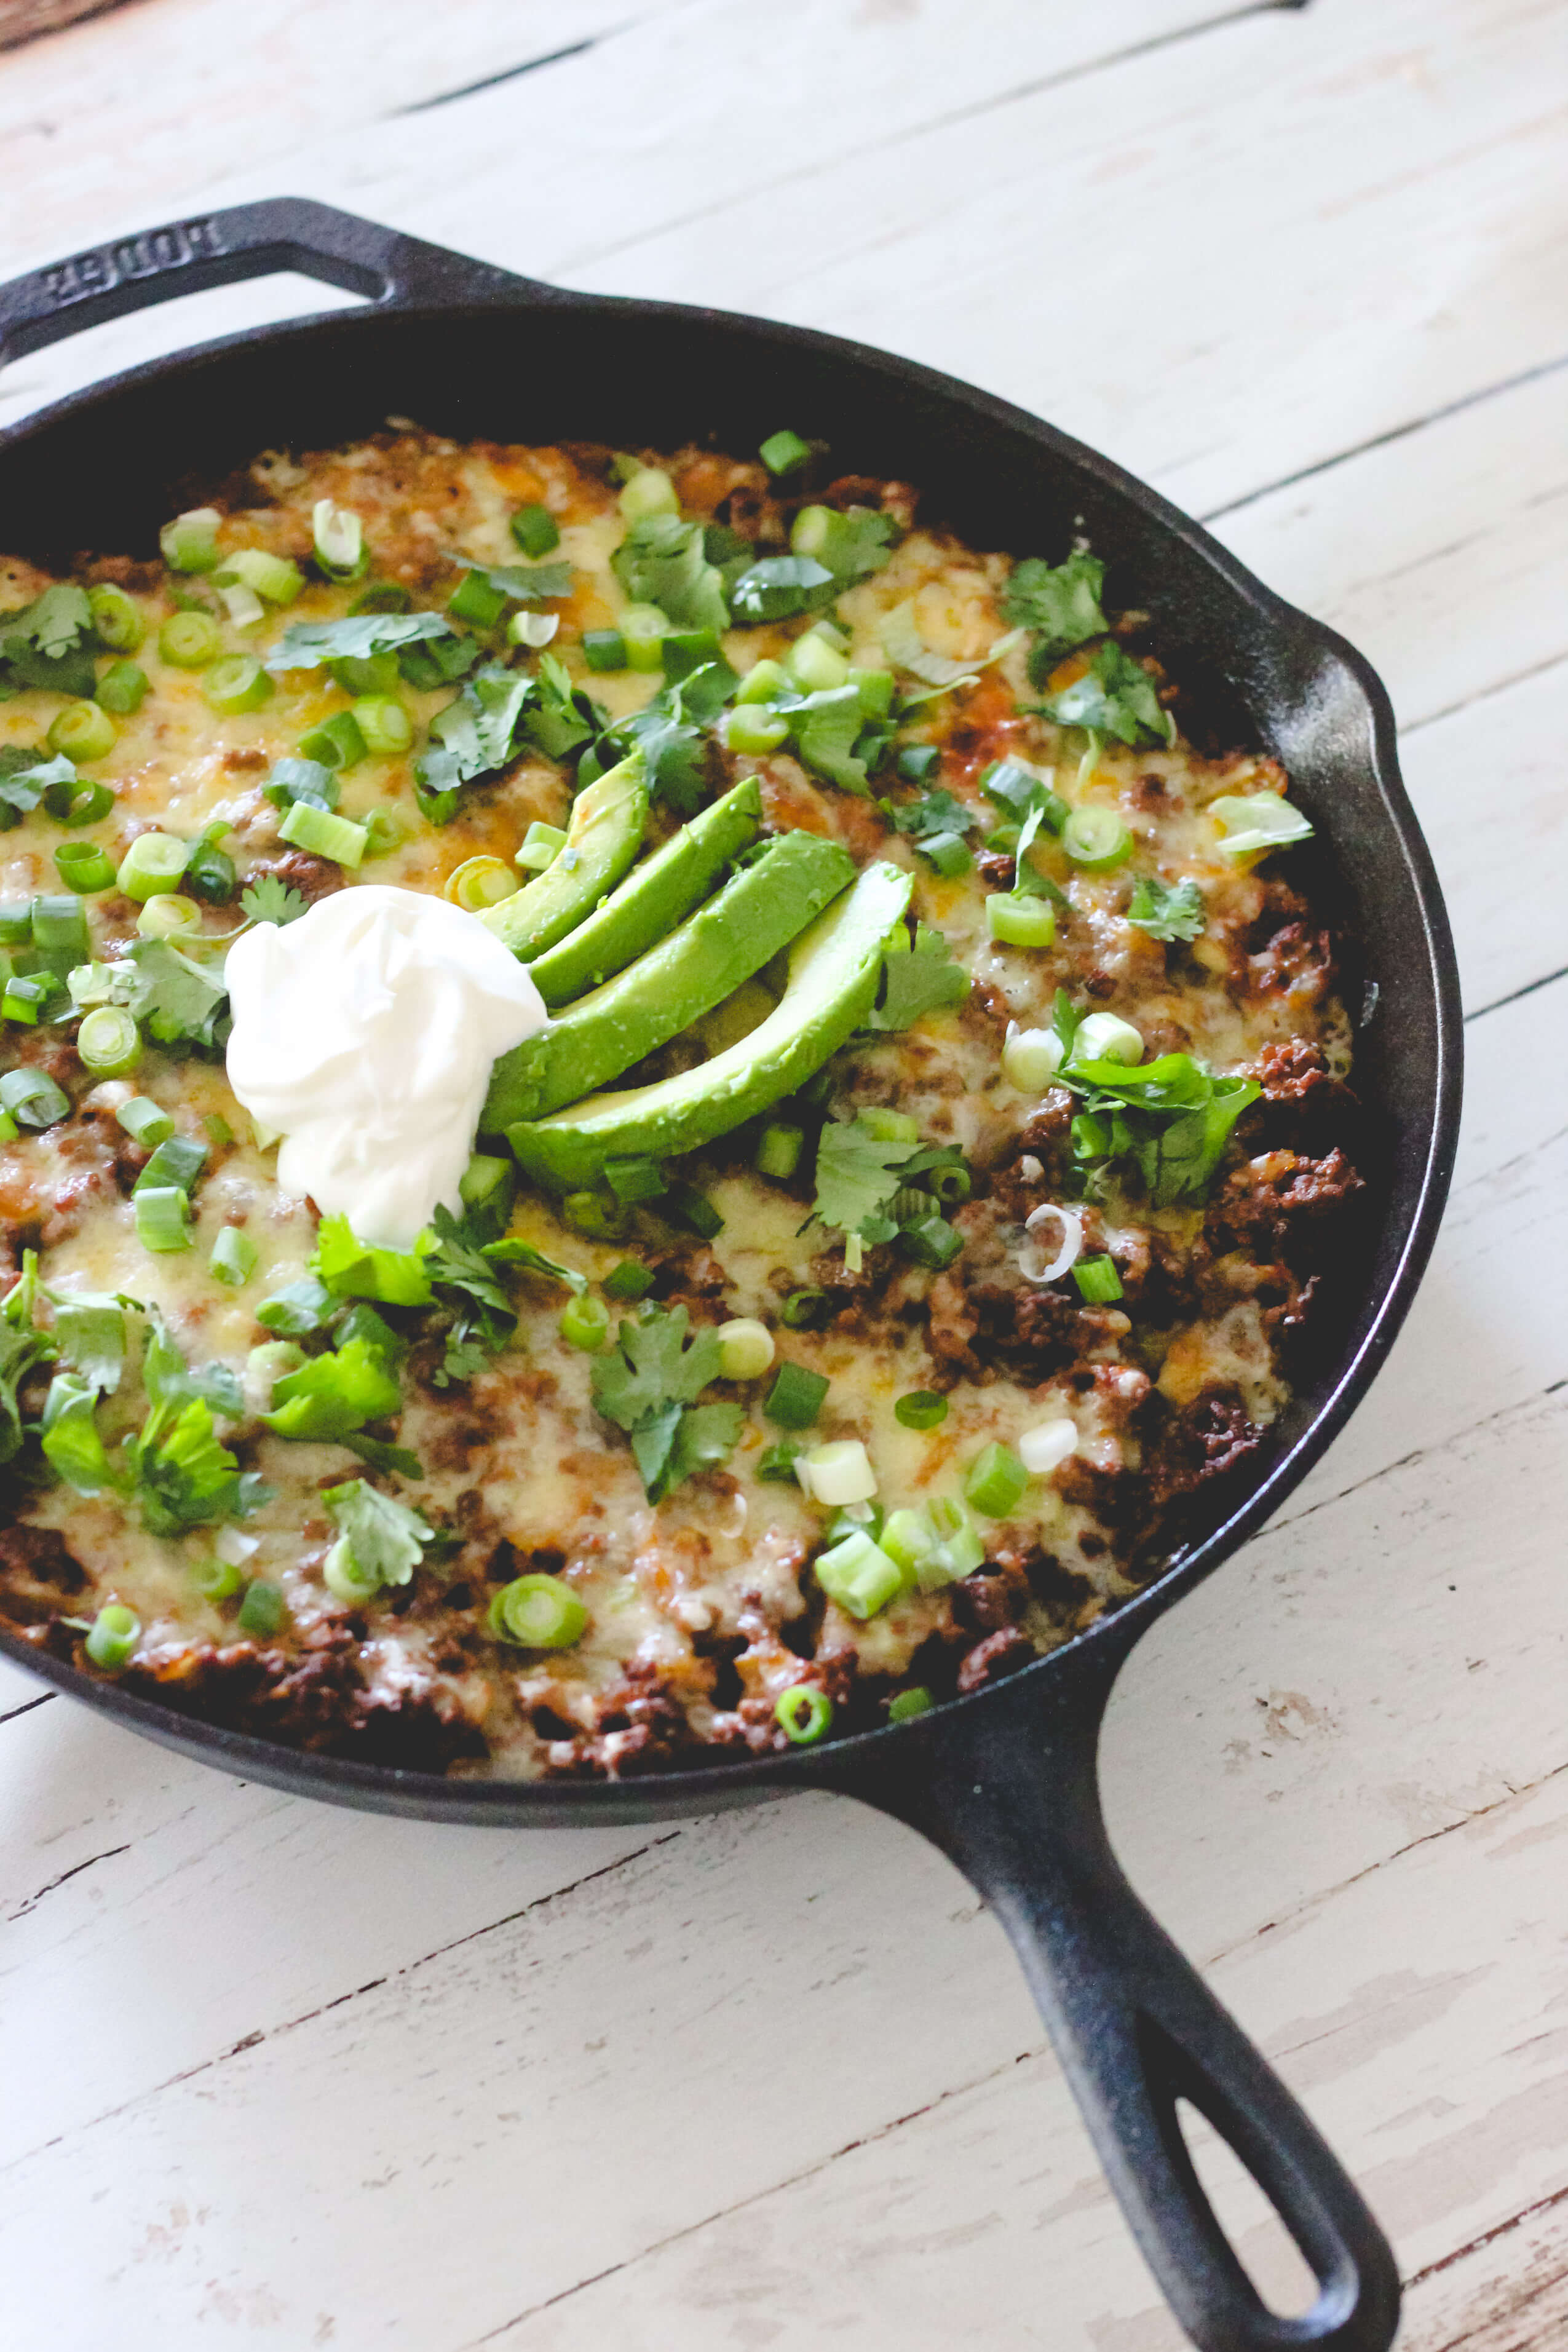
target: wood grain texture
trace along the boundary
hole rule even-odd
[[[1409,2352],[1552,2352],[1568,2336],[1563,1924],[1568,1779],[1561,1536],[1568,1479],[1568,935],[1562,752],[1568,704],[1562,134],[1564,0],[1322,0],[1303,14],[1160,4],[1086,12],[1049,0],[815,0],[786,16],[723,0],[555,10],[459,0],[438,19],[354,0],[259,0],[229,54],[213,0],[158,0],[21,53],[0,79],[0,157],[31,159],[0,236],[3,269],[168,215],[288,184],[566,280],[767,309],[881,341],[1012,391],[1205,508],[1245,561],[1364,646],[1388,677],[1461,947],[1473,1054],[1459,1169],[1434,1266],[1386,1371],[1347,1431],[1272,1526],[1140,1646],[1114,1697],[1103,1759],[1112,1832],[1135,1880],[1306,2099],[1388,2221],[1409,2280]],[[516,1839],[356,1819],[224,1780],[139,1743],[0,1665],[0,2260],[32,2339],[184,2352],[236,2338],[346,2352],[767,2347],[808,2333],[869,2348],[1168,2352],[1179,2340],[1126,2239],[998,1932],[946,1864],[891,1824],[825,1799],[687,1827]],[[0,375],[0,417],[162,344],[320,298],[278,280],[102,331]],[[595,47],[419,117],[391,110],[565,41],[574,26]],[[1245,2250],[1281,2281],[1254,2197],[1233,2182],[1217,2193]],[[74,158],[25,131],[76,100],[98,143]],[[715,142],[768,95],[770,136]],[[154,150],[145,185],[125,170],[133,131]]]
[[[12,48],[47,33],[58,31],[89,16],[101,14],[115,6],[124,5],[124,0],[0,0],[0,50]]]

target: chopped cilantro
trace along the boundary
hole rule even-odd
[[[976,826],[980,820],[966,804],[942,788],[923,797],[900,804],[885,800],[879,803],[897,833],[920,838],[949,833],[963,834]]]
[[[1037,558],[1027,559],[1015,568],[1001,600],[1004,615],[1014,625],[1026,627],[1036,635],[1029,660],[1029,675],[1034,685],[1045,686],[1050,671],[1066,653],[1107,630],[1109,624],[1100,603],[1104,573],[1103,562],[1080,549],[1054,569]]]
[[[1127,911],[1127,920],[1158,940],[1187,942],[1198,937],[1205,924],[1205,902],[1200,887],[1189,877],[1171,887],[1153,875],[1137,878]]]
[[[1037,707],[1043,714],[1060,726],[1074,726],[1109,734],[1131,746],[1173,740],[1173,725],[1161,705],[1152,677],[1112,640],[1097,647],[1086,674]]]
[[[1141,1065],[1071,1060],[1072,1035],[1066,1038],[1069,1055],[1057,1080],[1083,1099],[1089,1117],[1074,1125],[1079,1157],[1094,1165],[1130,1161],[1138,1171],[1152,1207],[1204,1199],[1237,1118],[1261,1092],[1257,1079],[1218,1076],[1185,1052],[1168,1055]],[[1058,1035],[1065,1026],[1058,996]]]
[[[122,960],[111,967],[114,1002],[123,1004],[156,1042],[166,1046],[184,1045],[215,1052],[226,1043],[228,1030],[227,995],[222,982],[167,941],[153,939],[132,941]]]
[[[742,623],[773,622],[821,609],[839,593],[833,572],[812,557],[789,555],[766,558],[749,565],[734,582],[730,593],[735,619]]]
[[[60,1356],[95,1390],[110,1394],[120,1387],[126,1354],[126,1304],[122,1297],[100,1294],[50,1291],[47,1295],[55,1308],[54,1328]]]
[[[74,764],[68,757],[49,755],[46,749],[10,744],[0,747],[0,830],[8,830],[21,822],[23,816],[34,810],[49,788],[58,783],[74,785],[79,781]]]
[[[595,1361],[590,1380],[596,1410],[626,1432],[650,1501],[658,1501],[683,1479],[726,1458],[738,1439],[744,1416],[738,1405],[695,1405],[701,1390],[721,1373],[721,1356],[716,1329],[704,1326],[688,1338],[689,1316],[685,1307],[670,1309],[647,1307],[639,1319],[621,1321],[616,1349]]]
[[[433,1540],[436,1532],[416,1510],[381,1493],[361,1478],[321,1490],[321,1498],[340,1533],[327,1561],[329,1568],[335,1564],[346,1581],[369,1589],[381,1585],[406,1585],[419,1561],[424,1545]]]
[[[450,560],[480,578],[496,593],[518,603],[531,603],[564,598],[572,594],[573,567],[568,562],[531,565],[486,566],[467,556],[454,555]]]
[[[702,731],[717,716],[739,681],[728,664],[721,661],[704,664],[667,685],[641,709],[622,721],[595,748],[603,773],[608,751],[616,759],[638,749],[645,759],[650,792],[664,799],[684,814],[693,814],[701,805],[707,790],[707,747]]]
[[[422,1306],[433,1298],[424,1248],[406,1253],[375,1247],[358,1240],[345,1213],[339,1212],[322,1218],[310,1267],[323,1286],[337,1298],[364,1298],[399,1306]]]
[[[59,1476],[77,1492],[89,1496],[123,1484],[110,1462],[95,1419],[100,1391],[94,1383],[71,1371],[58,1373],[51,1383],[39,1427],[41,1451]]]
[[[424,612],[414,614],[370,613],[331,623],[299,623],[289,627],[266,665],[274,671],[319,667],[339,659],[366,659],[377,652],[455,635],[447,619],[441,614]]]
[[[569,1287],[574,1296],[582,1296],[587,1286],[587,1277],[575,1269],[558,1263],[521,1239],[509,1236],[482,1245],[482,1255],[492,1263],[520,1265],[531,1271],[561,1282]]]
[[[970,984],[968,973],[952,954],[942,932],[921,923],[912,950],[885,954],[881,1002],[869,1014],[867,1026],[873,1031],[905,1031],[930,1012],[950,1009],[966,1000]]]
[[[395,1414],[402,1403],[401,1386],[382,1355],[361,1337],[348,1340],[332,1353],[317,1357],[273,1383],[273,1410],[262,1417],[265,1425],[282,1437],[298,1442],[337,1443],[368,1423]]]
[[[274,923],[281,927],[298,919],[309,911],[309,902],[300,891],[286,884],[277,875],[264,875],[247,887],[241,895],[241,909],[252,921]]]
[[[604,715],[585,695],[574,688],[569,673],[556,656],[545,653],[541,658],[532,699],[527,710],[523,727],[530,739],[547,758],[563,761],[595,735],[604,723]]]
[[[431,746],[415,763],[416,792],[422,812],[434,823],[446,823],[456,811],[458,788],[477,777],[500,770],[515,755],[517,733],[523,713],[535,692],[534,681],[528,674],[491,664],[479,670],[430,721]]]
[[[28,1281],[26,1272],[6,1296],[5,1319],[0,1324],[0,1463],[12,1461],[22,1448],[24,1432],[17,1392],[21,1381],[40,1362],[50,1360],[58,1353],[54,1339],[32,1327]],[[9,1311],[26,1302],[26,1319]]]
[[[702,524],[663,513],[634,521],[611,563],[632,602],[657,605],[677,628],[726,629],[730,623],[720,571],[707,557]]]
[[[42,688],[80,699],[92,698],[96,685],[94,654],[100,643],[92,627],[90,608],[86,590],[74,583],[57,583],[45,590],[30,605],[0,614],[0,688],[7,693]]]
[[[841,1230],[846,1237],[846,1264],[859,1265],[861,1244],[890,1241],[898,1235],[898,1224],[886,1210],[902,1178],[897,1173],[920,1148],[914,1140],[886,1141],[873,1135],[860,1118],[849,1122],[827,1121],[823,1128],[817,1149],[814,1215],[823,1224]]]
[[[263,792],[265,798],[282,813],[299,800],[315,803],[330,810],[337,808],[341,787],[339,780],[331,770],[320,761],[298,757],[287,757],[275,761]]]

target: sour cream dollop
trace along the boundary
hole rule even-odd
[[[459,1182],[468,1164],[494,1059],[545,1024],[547,1010],[527,971],[480,921],[443,898],[369,884],[334,893],[285,928],[264,922],[235,942],[226,966],[234,1024],[226,1056],[229,1084],[239,1101],[261,1126],[282,1134],[278,1179],[285,1192],[312,1198],[324,1213],[344,1213],[360,1239],[382,1247],[409,1249],[439,1203],[460,1213]]]

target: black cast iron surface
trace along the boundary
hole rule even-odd
[[[7,550],[63,567],[79,546],[150,552],[184,484],[217,478],[266,446],[323,446],[376,430],[390,412],[458,438],[677,446],[697,438],[744,452],[782,424],[830,441],[837,467],[917,482],[924,512],[975,545],[1059,555],[1081,530],[1109,564],[1110,603],[1152,613],[1163,657],[1221,742],[1259,742],[1282,759],[1319,834],[1309,886],[1363,955],[1357,1085],[1375,1108],[1360,1161],[1371,1192],[1365,1240],[1268,1454],[1222,1522],[1200,1533],[1128,1606],[1012,1678],[918,1719],[815,1748],[628,1784],[452,1780],[294,1752],[201,1723],[0,1636],[16,1663],[181,1753],[291,1791],[421,1818],[521,1825],[689,1816],[811,1785],[839,1790],[904,1819],[949,1852],[1007,1927],[1131,2228],[1181,2321],[1204,2352],[1385,2352],[1398,2322],[1398,2273],[1377,2224],[1315,2129],[1131,1891],[1107,1843],[1096,1786],[1097,1736],[1116,1672],[1145,1626],[1237,1549],[1300,1480],[1363,1395],[1392,1344],[1429,1255],[1452,1168],[1460,1087],[1458,984],[1448,929],[1430,861],[1398,775],[1392,713],[1380,682],[1352,647],[1268,592],[1193,522],[1109,462],[1015,407],[927,370],[842,340],[704,310],[564,293],[310,203],[279,199],[179,223],[84,254],[0,290],[0,362],[174,295],[291,268],[366,298],[366,308],[241,335],[133,370],[0,435],[0,502]],[[1206,2116],[1268,2193],[1319,2282],[1312,2309],[1288,2319],[1264,2305],[1225,2239],[1192,2166],[1176,2113],[1182,2098]]]

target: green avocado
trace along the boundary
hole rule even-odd
[[[585,919],[631,866],[642,840],[649,802],[642,754],[634,753],[580,793],[574,804],[564,845],[544,872],[517,893],[488,909],[479,917],[520,960],[529,963]]]
[[[776,837],[720,891],[647,953],[497,1061],[479,1125],[484,1133],[500,1133],[520,1120],[535,1120],[602,1086],[715,1009],[804,929],[854,878],[854,861],[838,845],[801,830]]]
[[[855,881],[798,939],[791,951],[785,992],[771,1015],[730,1049],[689,1072],[650,1087],[591,1097],[541,1120],[517,1122],[507,1130],[513,1152],[528,1174],[550,1189],[565,1194],[596,1185],[608,1158],[626,1155],[674,1156],[700,1148],[802,1085],[862,1023],[875,1002],[880,978],[884,941],[908,907],[913,877],[889,863],[864,867]]]
[[[607,899],[567,935],[531,962],[531,973],[546,1003],[552,1006],[572,1000],[628,965],[679,924],[706,893],[724,865],[754,840],[762,811],[760,788],[754,777],[746,778],[678,832],[664,845],[634,868]]]

